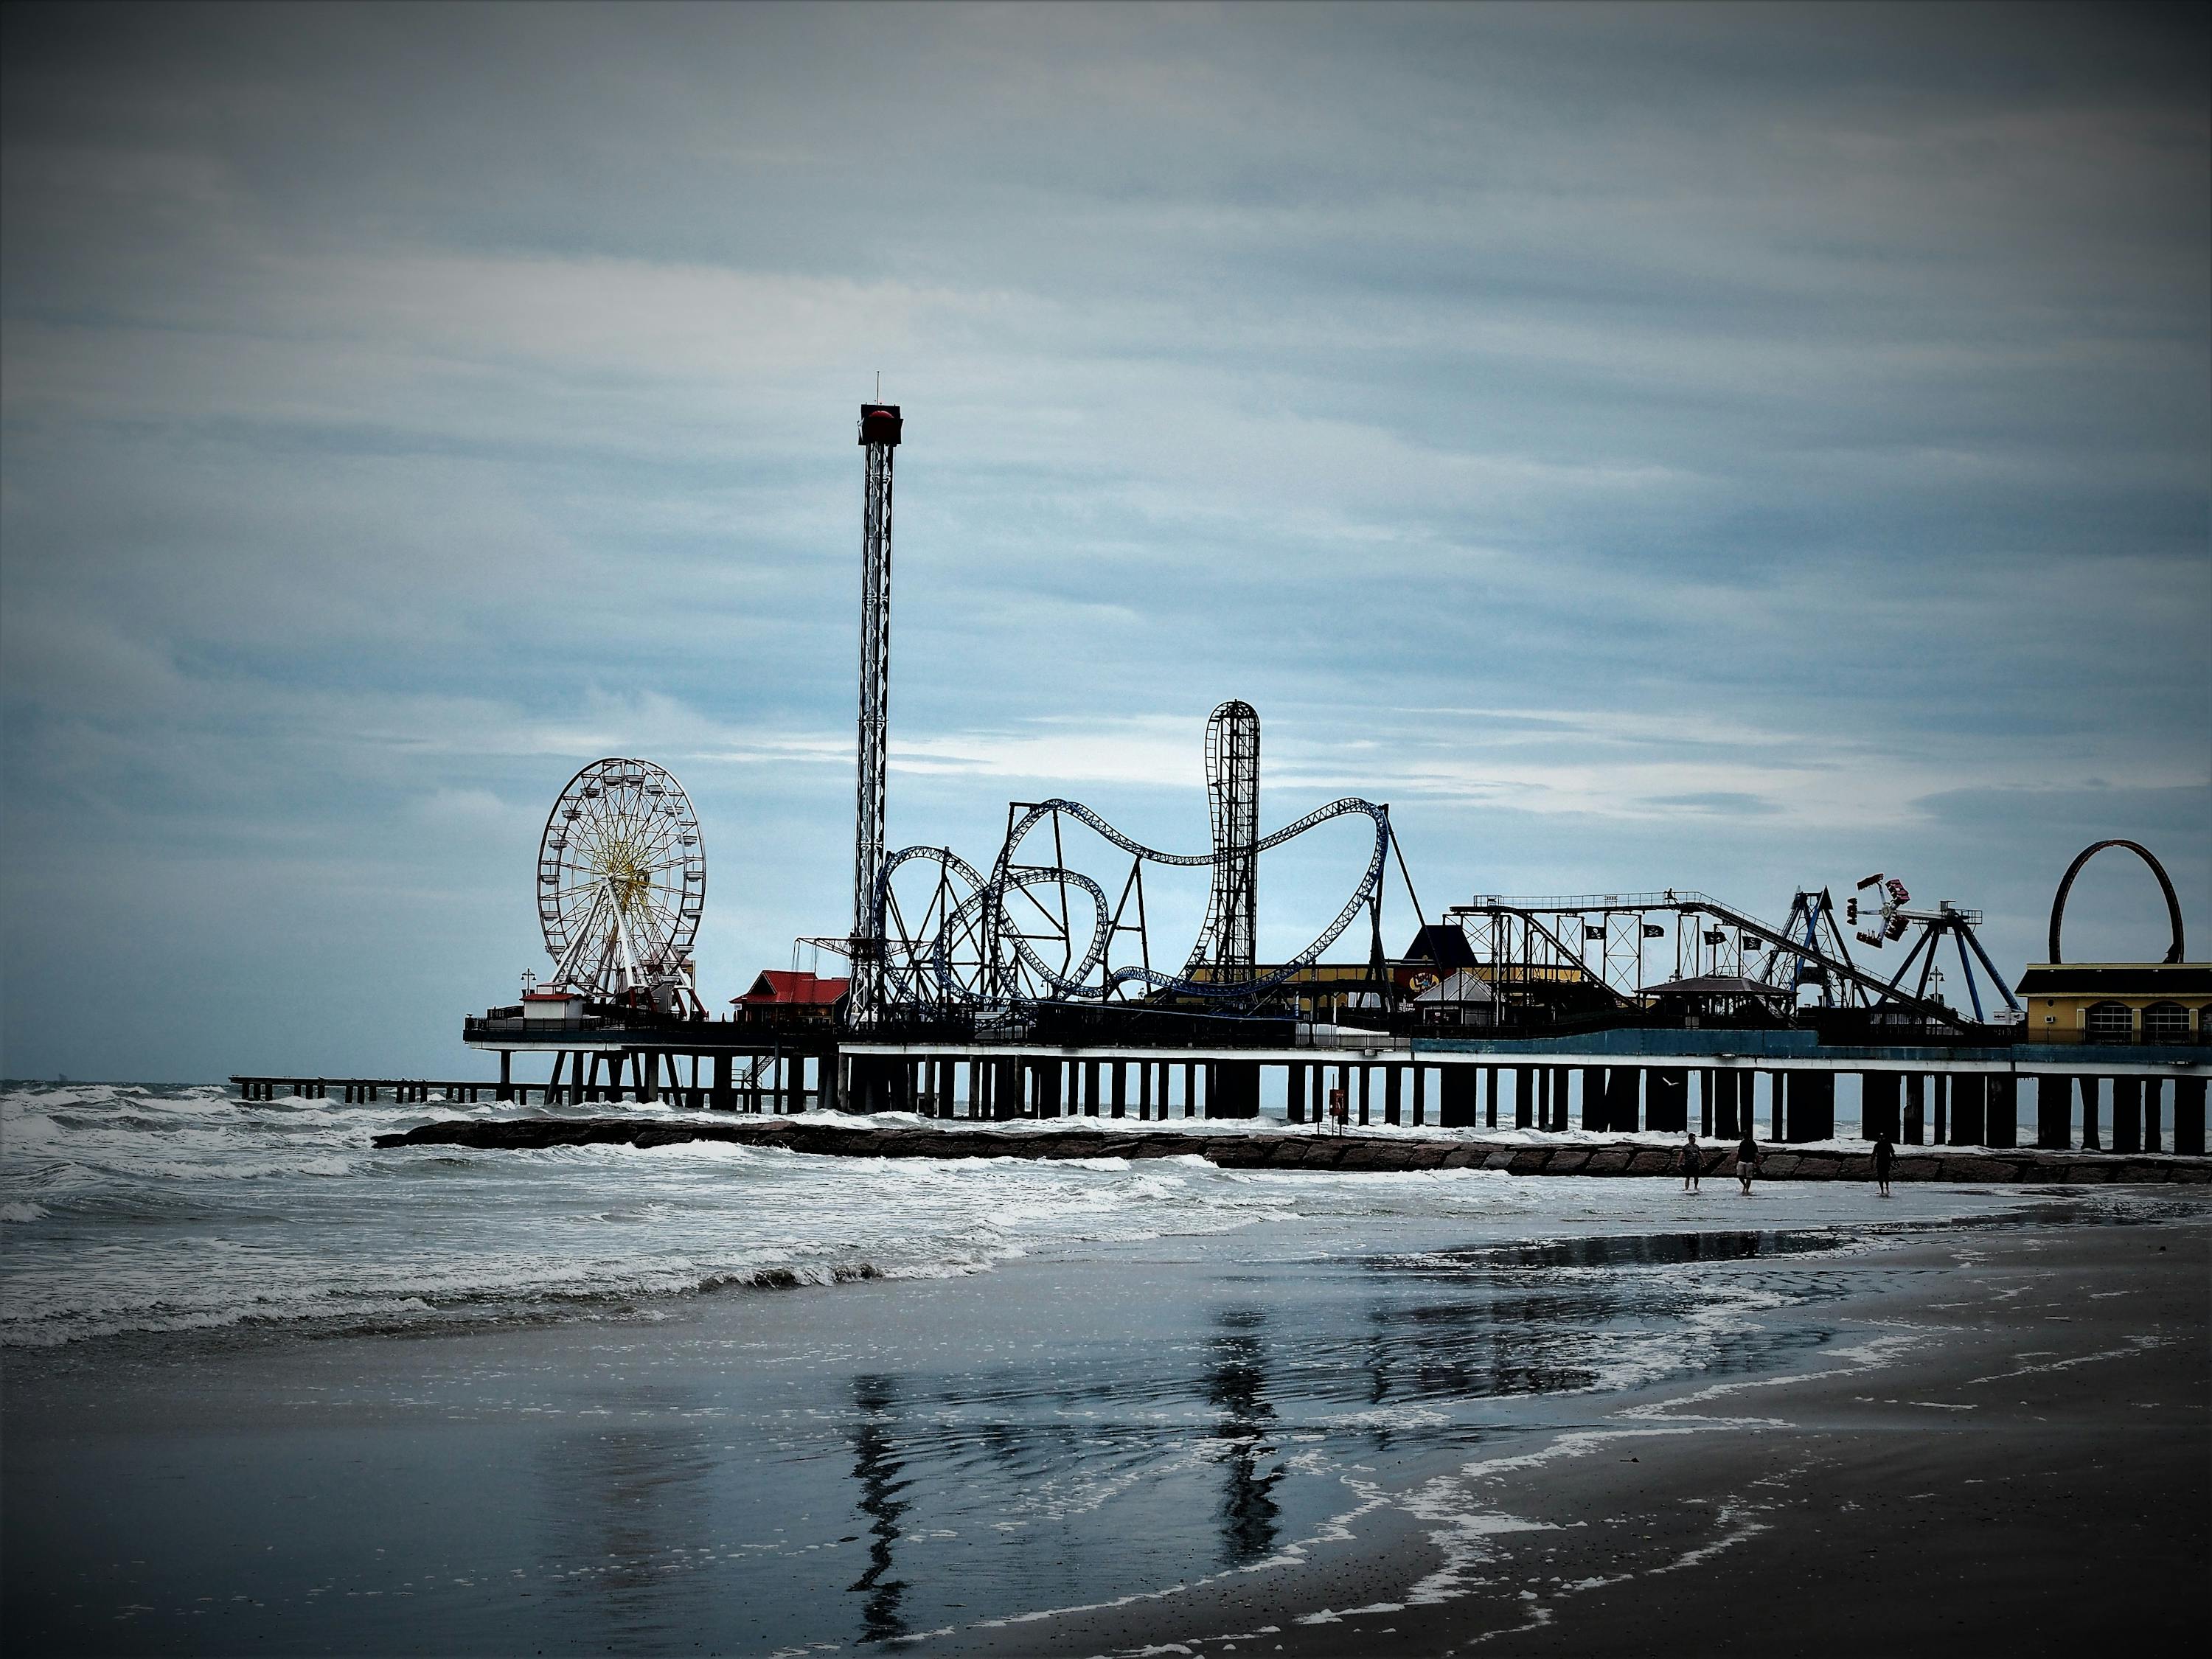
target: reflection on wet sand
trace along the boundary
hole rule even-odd
[[[1689,1321],[1705,1375],[1771,1366],[1783,1350],[1820,1338],[1816,1329],[1766,1329],[1712,1317],[1717,1287],[1699,1268],[1749,1263],[1741,1289],[1817,1300],[1793,1256],[1834,1246],[1829,1236],[1735,1232],[1582,1239],[1342,1259],[1351,1271],[1294,1306],[1267,1300],[1270,1285],[1230,1280],[1227,1297],[1134,1358],[1123,1336],[1098,1349],[1081,1341],[996,1357],[988,1368],[854,1370],[827,1422],[818,1397],[775,1417],[774,1462],[742,1472],[672,1422],[706,1401],[636,1401],[640,1418],[670,1426],[612,1430],[565,1443],[559,1477],[577,1538],[568,1590],[590,1589],[593,1632],[612,1645],[648,1645],[711,1606],[729,1631],[811,1632],[839,1590],[852,1598],[841,1639],[877,1645],[971,1619],[975,1606],[1036,1607],[1142,1586],[1186,1571],[1210,1509],[1215,1567],[1233,1570],[1271,1559],[1342,1503],[1333,1467],[1375,1464],[1475,1441],[1545,1412],[1541,1402],[1680,1364]],[[833,1469],[842,1492],[829,1507],[858,1519],[823,1537],[809,1486]],[[1312,1452],[1295,1468],[1285,1448],[1294,1435]]]
[[[1261,1458],[1273,1459],[1276,1449],[1267,1437],[1276,1413],[1266,1395],[1267,1347],[1262,1334],[1265,1316],[1255,1308],[1224,1311],[1217,1320],[1225,1333],[1210,1342],[1212,1361],[1201,1379],[1202,1398],[1221,1414],[1213,1433],[1229,1445],[1223,1460],[1226,1480],[1222,1503],[1223,1559],[1227,1565],[1241,1565],[1267,1558],[1276,1548],[1280,1509],[1273,1495],[1285,1470],[1279,1459],[1261,1472]]]
[[[869,1565],[848,1590],[866,1596],[861,1613],[861,1640],[881,1641],[904,1636],[908,1628],[902,1616],[902,1601],[908,1586],[893,1574],[893,1546],[899,1535],[901,1518],[911,1505],[899,1496],[908,1486],[889,1419],[899,1402],[895,1379],[870,1373],[854,1377],[851,1389],[860,1420],[850,1433],[854,1456],[854,1476],[861,1492],[856,1505],[867,1521]]]
[[[696,1432],[679,1424],[668,1424],[672,1402],[655,1398],[640,1411],[660,1417],[651,1425],[564,1437],[549,1475],[559,1493],[551,1513],[566,1516],[580,1535],[572,1548],[554,1553],[589,1574],[577,1578],[555,1574],[553,1582],[580,1603],[606,1643],[617,1647],[651,1644],[665,1638],[687,1616],[688,1595],[672,1592],[672,1581],[689,1573],[684,1556],[709,1534],[709,1492],[718,1461]]]

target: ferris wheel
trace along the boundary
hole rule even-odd
[[[549,816],[541,842],[538,875],[538,908],[546,945],[556,965],[549,983],[598,1000],[648,1003],[665,1012],[702,1012],[693,981],[691,951],[703,905],[706,879],[703,843],[696,815],[678,781],[658,764],[614,757],[593,762],[569,781]]]

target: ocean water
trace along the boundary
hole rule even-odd
[[[241,1103],[220,1087],[10,1085],[0,1104],[0,1346],[41,1347],[128,1332],[394,1330],[598,1316],[722,1288],[932,1278],[988,1271],[1042,1249],[1224,1234],[1265,1221],[1300,1222],[1354,1242],[1386,1223],[1437,1222],[1475,1242],[1700,1224],[1666,1182],[1519,1180],[1482,1170],[1401,1176],[1224,1172],[1194,1158],[1068,1162],[825,1159],[724,1145],[481,1152],[448,1147],[374,1149],[372,1136],[441,1118],[510,1115],[515,1108],[486,1104],[352,1105],[297,1099]],[[1877,1212],[1856,1188],[1782,1188],[1793,1227],[1923,1221],[1989,1209],[1989,1200],[1911,1186]]]
[[[785,1654],[848,1646],[1019,1647],[1024,1620],[1231,1575],[1297,1572],[1379,1515],[1418,1516],[1421,1483],[1474,1457],[1510,1455],[1598,1420],[1639,1389],[1766,1374],[1820,1360],[1843,1262],[1876,1273],[1886,1232],[1999,1222],[2053,1200],[2017,1189],[1774,1183],[1745,1200],[1728,1181],[1686,1195],[1674,1180],[1520,1179],[1479,1170],[1394,1176],[1224,1171],[1197,1160],[843,1160],[710,1145],[520,1152],[371,1146],[374,1133],[495,1107],[239,1103],[219,1090],[20,1085],[0,1094],[0,1358],[7,1376],[0,1646],[36,1651],[646,1651]]]

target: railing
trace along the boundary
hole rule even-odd
[[[1296,1047],[1370,1053],[1410,1051],[1414,1033],[1411,1031],[1393,1031],[1344,1024],[1301,1023],[1296,1028]],[[1457,1028],[1430,1028],[1426,1035],[1462,1035]]]
[[[1689,890],[1668,890],[1657,891],[1583,895],[1474,895],[1468,905],[1449,907],[1452,912],[1503,908],[1544,914],[1563,914],[1609,909],[1639,910],[1676,907],[1711,911],[1733,910],[1704,892]]]
[[[2094,1047],[2147,1047],[2202,1050],[2212,1047],[2212,1031],[2190,1028],[2101,1031],[2053,1027],[2035,1028],[2022,1024],[2013,1028],[2014,1042],[2031,1044],[2062,1044]]]

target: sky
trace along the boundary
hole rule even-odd
[[[701,989],[717,1007],[808,935],[849,928],[863,399],[897,402],[889,839],[992,856],[1010,801],[1072,794],[1154,846],[1204,847],[1203,722],[1230,696],[1261,712],[1265,828],[1346,793],[1387,802],[1426,912],[1481,893],[1698,889],[1778,921],[1795,890],[1882,872],[1986,914],[1982,939],[2007,971],[2040,958],[2057,877],[2092,839],[2142,840],[2173,874],[2200,960],[2212,954],[2212,201],[2205,12],[2112,7],[7,7],[0,102],[0,1070],[184,1081],[247,1072],[479,1075],[459,1024],[548,966],[532,899],[537,836],[568,777],[600,755],[650,757],[680,777],[702,818],[709,872]],[[1260,874],[1261,956],[1294,951],[1333,914],[1363,860],[1355,828],[1273,854]],[[2069,902],[2068,957],[2155,960],[2168,942],[2158,890],[2139,865],[2106,854]],[[1203,891],[1163,895],[1162,928],[1194,931]]]

